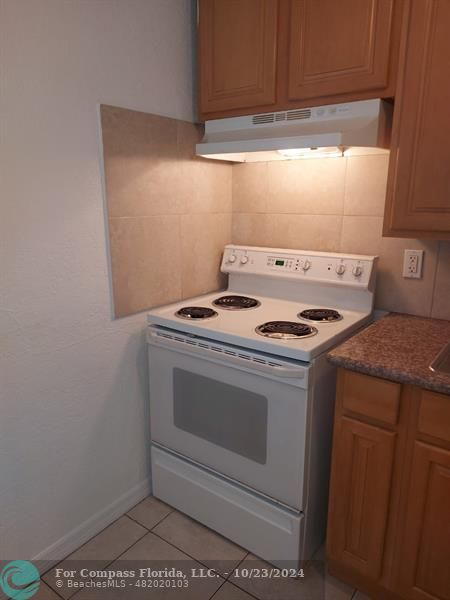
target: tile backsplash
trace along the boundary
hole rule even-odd
[[[101,106],[101,117],[115,315],[122,316],[218,289],[226,284],[219,271],[222,247],[231,241],[238,244],[379,255],[376,307],[380,309],[450,319],[450,242],[427,241],[382,237],[388,158],[382,155],[240,164],[230,164],[195,157],[195,145],[202,132],[194,124],[165,117],[109,106]],[[423,278],[419,280],[402,278],[403,251],[407,248],[425,250]]]
[[[195,157],[195,145],[201,133],[198,127],[191,123],[141,112],[101,105],[101,118],[114,306],[115,317],[128,315],[159,305],[198,295],[223,287],[225,282],[219,268],[223,246],[231,241],[232,198],[231,194],[232,172],[228,164],[209,161]]]
[[[388,162],[388,155],[371,155],[358,157],[284,161],[261,163],[237,164],[233,166],[233,243],[351,253],[374,254],[379,256],[376,308],[439,318],[450,319],[450,242],[442,242],[382,237],[382,232]],[[407,249],[425,249],[423,278],[419,280],[402,278],[403,250]]]

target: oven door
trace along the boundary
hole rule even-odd
[[[302,510],[309,367],[303,363],[275,357],[151,326],[148,330],[150,386],[151,428],[152,441],[179,453],[221,474],[298,510]]]

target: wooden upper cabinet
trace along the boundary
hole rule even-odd
[[[405,27],[402,53],[405,67],[400,81],[394,116],[384,229],[384,234],[396,237],[432,237],[442,239],[450,239],[450,78],[450,0],[411,0],[408,23]]]
[[[218,118],[333,103],[394,96],[401,25],[405,0],[199,0],[198,48],[199,102],[200,117],[204,119]]]
[[[288,86],[288,96],[289,100],[334,96],[370,90],[382,90],[389,86],[390,64],[390,56],[392,44],[394,0],[291,0]]]
[[[201,115],[213,112],[240,109],[274,104],[276,99],[276,68],[278,12],[278,0],[199,0],[199,98]]]

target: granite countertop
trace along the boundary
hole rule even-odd
[[[403,314],[392,313],[375,322],[332,350],[328,355],[328,359],[334,365],[374,376],[417,386],[450,395],[450,375],[431,371],[429,366],[436,356],[450,340],[450,321],[419,317]]]

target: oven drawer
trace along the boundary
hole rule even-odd
[[[153,493],[157,497],[266,560],[283,568],[298,566],[298,561],[304,559],[302,547],[304,514],[287,510],[258,496],[240,488],[168,452],[152,446],[152,469]]]
[[[262,376],[259,368],[252,370],[247,366],[243,368],[226,360],[209,360],[200,355],[157,344],[149,344],[151,437],[153,441],[244,485],[298,510],[303,508],[303,487],[308,405],[308,390],[303,388],[303,379]]]

